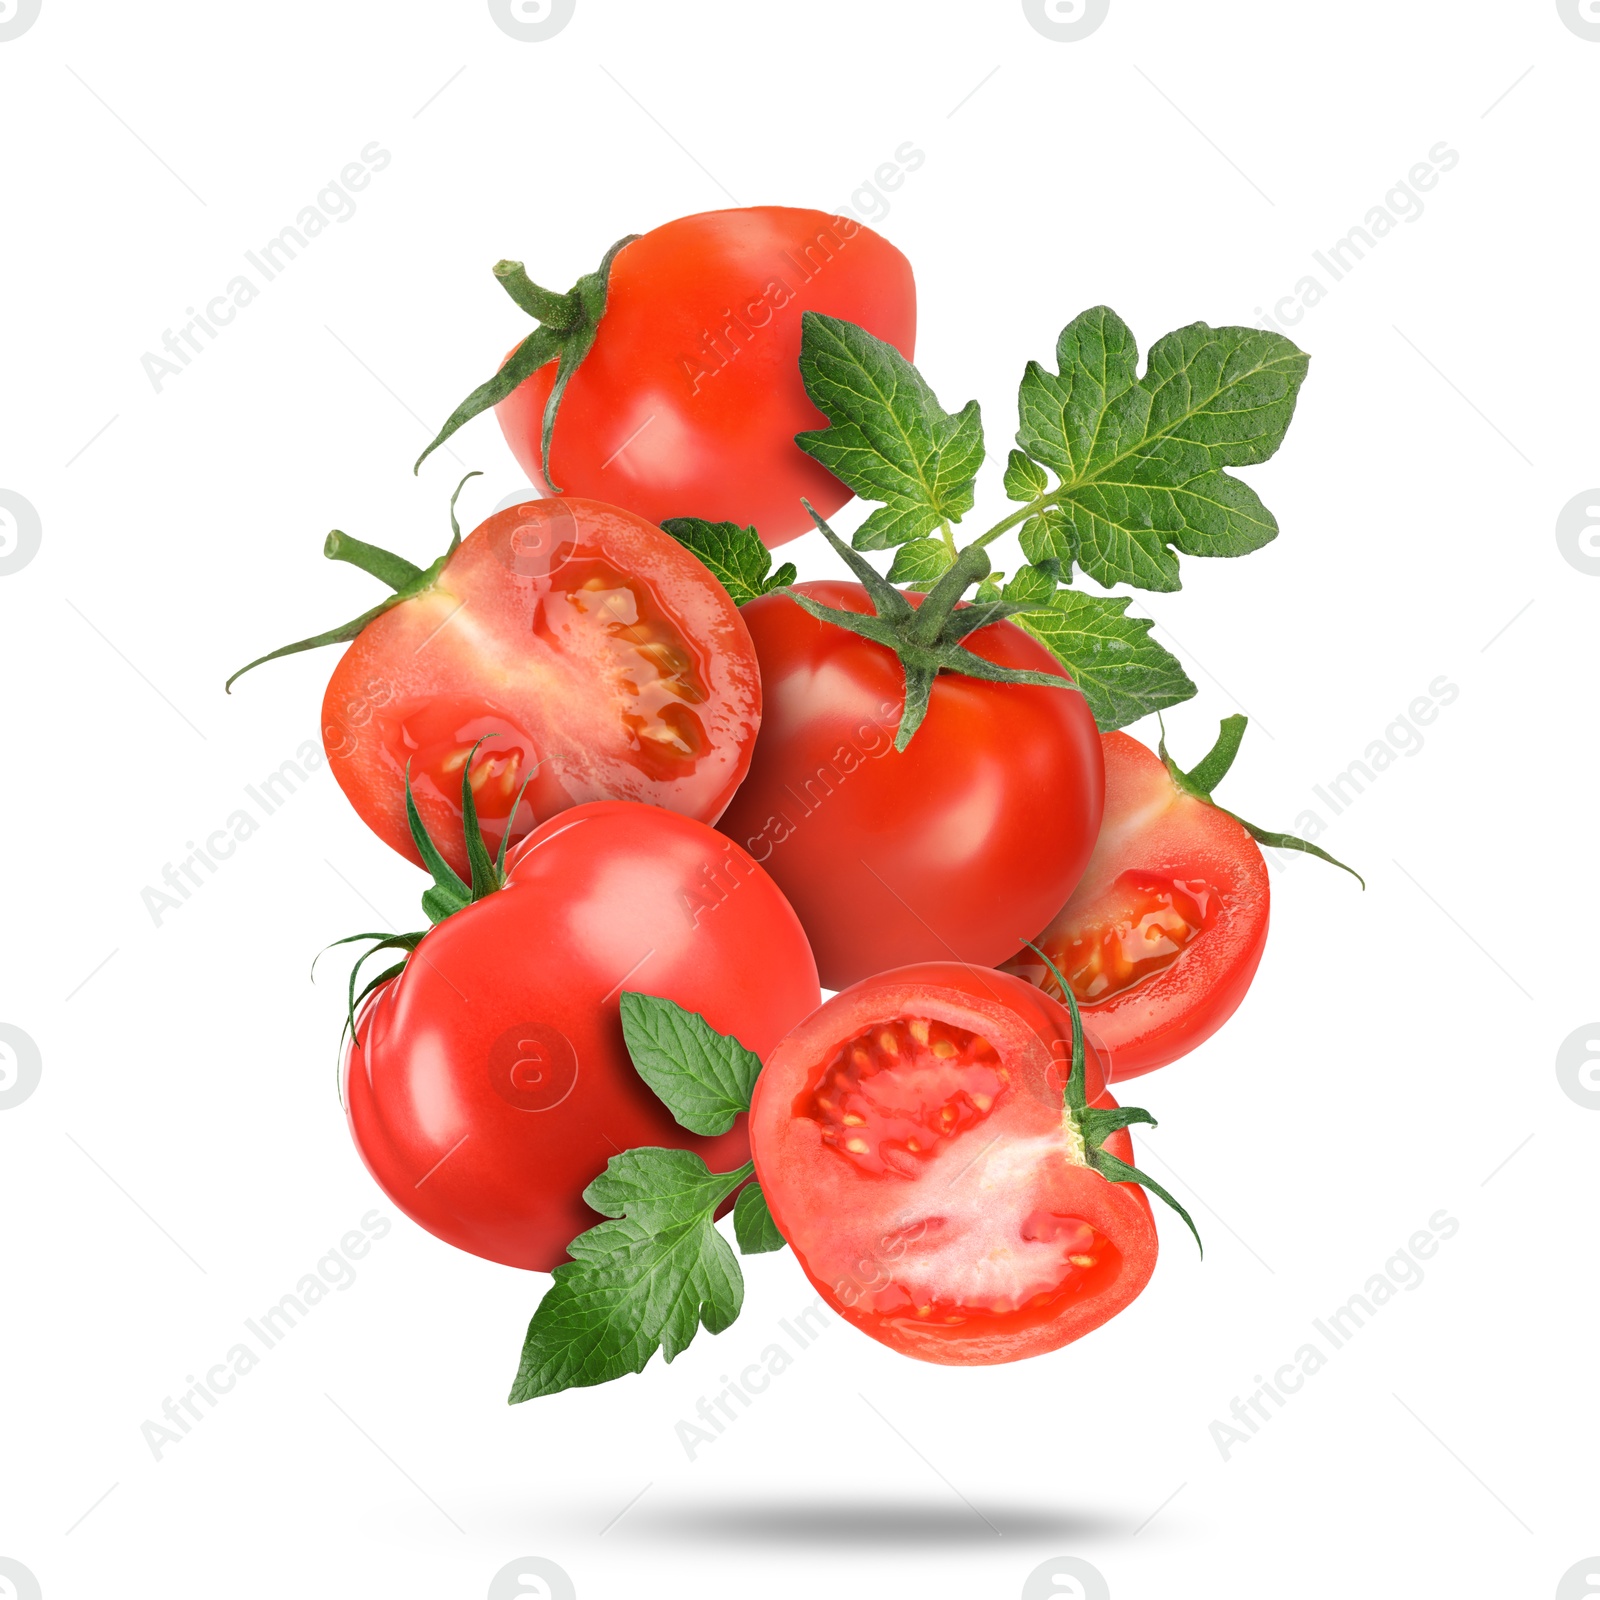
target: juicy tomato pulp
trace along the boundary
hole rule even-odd
[[[1176,789],[1159,757],[1125,733],[1105,734],[1105,814],[1095,852],[1075,892],[1036,940],[1066,977],[1083,1009],[1084,1025],[1107,1055],[1113,1081],[1139,1075],[1178,1059],[1216,1031],[1239,1006],[1259,964],[1269,921],[1270,891],[1264,859],[1246,830],[1226,813]],[[1058,996],[1058,982],[1032,951],[1025,950],[1004,967]]]
[[[754,525],[770,546],[811,530],[802,496],[828,516],[851,497],[842,483],[794,444],[794,435],[825,423],[806,393],[798,370],[802,312],[812,310],[854,322],[913,358],[916,323],[915,285],[908,259],[875,232],[851,220],[811,210],[769,206],[695,214],[652,230],[626,246],[612,263],[605,308],[593,346],[566,386],[552,437],[552,474],[565,493],[599,494],[653,522],[689,515]],[[543,411],[557,372],[554,361],[532,374],[495,408],[507,443],[532,482],[548,487],[540,450]]]
[[[1158,1241],[1147,1201],[1138,1186],[1111,1183],[1083,1163],[1064,1121],[1062,1090],[1070,1062],[1070,1020],[1063,1008],[1036,989],[1002,973],[955,963],[930,963],[881,974],[833,997],[782,1041],[758,1078],[749,1126],[757,1174],[775,1221],[825,1301],[863,1331],[909,1356],[951,1364],[997,1363],[1057,1349],[1107,1320],[1140,1293],[1154,1267]],[[1085,1085],[1093,1104],[1108,1105],[1102,1066],[1091,1053]],[[1131,1163],[1131,1144],[1121,1132],[1105,1148]]]
[[[777,887],[745,854],[705,825],[649,805],[604,802],[571,808],[513,849],[507,886],[436,925],[397,978],[380,989],[362,1014],[346,1063],[346,1107],[359,1152],[386,1195],[413,1220],[450,1244],[507,1265],[547,1271],[560,1262],[572,1237],[599,1221],[580,1196],[613,1155],[640,1145],[694,1149],[718,1172],[738,1166],[749,1154],[744,1123],[713,1139],[688,1135],[642,1081],[628,1057],[619,1021],[622,989],[670,997],[762,1055],[816,1005],[821,993],[803,931]]]
[[[324,738],[333,772],[363,819],[391,846],[417,861],[404,810],[406,767],[424,824],[459,873],[468,871],[461,826],[461,775],[475,742],[487,739],[473,768],[474,803],[491,851],[498,849],[519,789],[529,784],[512,838],[569,806],[601,798],[641,800],[714,822],[747,769],[760,716],[760,687],[752,643],[733,603],[697,559],[659,529],[624,511],[583,500],[530,501],[493,515],[462,543],[430,590],[378,617],[355,639],[331,678],[323,705]]]
[[[1050,953],[1082,1005],[1104,1004],[1172,965],[1193,938],[1215,925],[1220,912],[1220,898],[1203,879],[1182,880],[1159,873],[1126,870],[1115,879],[1114,892],[1099,909],[1101,920],[1079,926]]]
[[[1077,689],[996,683],[944,673],[935,681],[926,718],[904,751],[893,750],[904,692],[903,669],[890,649],[809,615],[786,596],[769,594],[743,608],[760,663],[765,699],[763,723],[748,777],[718,825],[766,866],[789,897],[809,934],[825,986],[838,989],[907,962],[953,958],[989,966],[1003,961],[1065,901],[1090,858],[1101,817],[1103,783],[1101,739]],[[973,632],[965,642],[976,654],[1002,665],[1067,675],[1048,650],[1004,620]],[[830,581],[797,586],[823,603],[856,612],[871,611],[864,589],[854,583]]]

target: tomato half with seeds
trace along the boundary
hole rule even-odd
[[[775,1221],[826,1302],[862,1331],[906,1355],[944,1364],[992,1364],[1058,1349],[1103,1323],[1135,1299],[1152,1274],[1159,1244],[1148,1201],[1138,1184],[1110,1181],[1088,1164],[1063,1112],[1063,1089],[1071,1061],[1071,1022],[1065,1010],[1038,989],[1004,973],[957,963],[927,963],[877,975],[831,998],[777,1045],[758,1080],[750,1115],[751,1145],[759,1180]],[[1111,1107],[1100,1063],[1087,1051],[1085,1093],[1093,1106]],[[1104,1140],[1104,1150],[1132,1164],[1129,1136],[1120,1130]]]
[[[717,1172],[735,1168],[749,1156],[744,1117],[728,1133],[703,1139],[685,1131],[640,1077],[626,1049],[619,1015],[622,989],[670,998],[763,1055],[820,1000],[816,971],[798,920],[771,879],[742,851],[706,825],[651,805],[603,801],[568,809],[511,849],[504,885],[442,920],[425,935],[400,974],[378,988],[360,1015],[345,1066],[345,1101],[352,1133],[366,1166],[394,1204],[420,1225],[456,1247],[510,1266],[550,1271],[562,1260],[570,1240],[601,1220],[581,1195],[613,1155],[642,1145],[694,1150]]]
[[[569,806],[605,798],[649,802],[710,824],[720,815],[747,770],[760,718],[761,690],[753,646],[737,608],[698,560],[661,530],[628,511],[584,499],[546,499],[502,509],[478,527],[447,557],[431,583],[363,626],[333,672],[321,707],[324,741],[337,782],[368,825],[397,851],[420,863],[404,810],[407,767],[421,820],[459,873],[466,873],[461,804],[462,771],[476,742],[485,741],[473,769],[474,803],[492,854],[510,825],[514,840]],[[515,821],[511,809],[527,785]]]
[[[1067,978],[1081,1007],[1084,1025],[1108,1059],[1111,1080],[1122,1080],[1157,1069],[1192,1050],[1222,1026],[1240,1005],[1259,965],[1268,932],[1270,893],[1265,858],[1245,827],[1225,811],[1179,789],[1159,757],[1128,734],[1104,734],[1105,812],[1094,853],[1078,887],[1035,941]],[[1026,949],[1004,968],[1057,995],[1060,987],[1038,956]]]
[[[764,719],[749,774],[719,826],[766,866],[788,895],[808,931],[825,985],[838,990],[880,971],[915,961],[954,959],[992,965],[1004,960],[1069,895],[1091,856],[1103,804],[1102,748],[1091,713],[1076,688],[987,681],[946,671],[934,678],[925,718],[903,751],[893,748],[905,697],[905,669],[891,648],[809,614],[785,594],[768,594],[742,608],[758,654],[765,695]],[[1001,620],[967,635],[965,645],[991,663],[1068,679],[1057,658],[1012,623]],[[868,592],[856,582],[818,581],[795,586],[801,593],[841,611],[871,613]],[[909,592],[905,599],[919,609],[925,597]]]

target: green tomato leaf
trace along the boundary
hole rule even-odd
[[[703,1017],[666,999],[625,991],[619,1000],[624,1038],[636,1069],[682,1127],[702,1136],[720,1135],[731,1128],[737,1116],[747,1111],[762,1062],[736,1039],[716,1032]]]
[[[1049,559],[1024,567],[1017,572],[1003,591],[1002,598],[1008,602],[1021,605],[1038,604],[1041,608],[1049,605],[1057,590],[1059,579],[1059,564]]]
[[[1020,386],[1018,443],[1026,454],[1061,478],[1057,518],[1032,531],[1030,557],[1048,548],[1070,577],[1073,562],[1103,587],[1126,583],[1152,590],[1175,590],[1180,586],[1177,555],[1238,556],[1259,548],[1277,535],[1277,523],[1252,489],[1223,469],[1266,461],[1283,442],[1308,365],[1308,357],[1283,335],[1259,329],[1192,324],[1161,339],[1151,348],[1145,377],[1137,376],[1138,348],[1130,330],[1108,307],[1084,312],[1064,329],[1057,343],[1057,374],[1030,362]]]
[[[795,582],[798,570],[788,562],[771,574],[772,555],[753,527],[740,527],[736,522],[712,522],[696,517],[667,518],[661,525],[664,531],[691,550],[720,582],[738,606],[772,590]]]
[[[1004,580],[1004,573],[992,571],[980,583],[973,597],[974,604],[983,604],[997,602],[1001,599],[1001,586]]]
[[[1018,449],[1013,449],[1009,454],[1003,481],[1005,493],[1011,500],[1024,503],[1034,499],[1045,491],[1048,486],[1048,476],[1044,469]]]
[[[1023,552],[1033,564],[1054,560],[1064,572],[1070,573],[1077,561],[1078,544],[1071,516],[1062,509],[1051,507],[1027,519],[1019,530],[1019,538]]]
[[[740,1251],[744,1254],[766,1253],[784,1248],[786,1243],[773,1220],[759,1181],[753,1180],[738,1195],[734,1209],[734,1228]]]
[[[911,541],[899,546],[887,575],[888,581],[923,588],[929,586],[945,573],[954,562],[954,554],[942,538],[930,537]]]
[[[576,1237],[530,1323],[510,1400],[513,1404],[574,1387],[593,1385],[643,1370],[658,1348],[669,1363],[689,1345],[701,1325],[715,1335],[733,1324],[743,1304],[743,1279],[733,1250],[712,1224],[716,1207],[752,1172],[749,1164],[731,1174],[711,1174],[699,1156],[683,1151],[642,1147],[613,1158],[584,1192],[585,1202],[611,1219]]]
[[[975,477],[985,456],[980,413],[976,400],[954,415],[946,412],[919,373],[894,347],[849,322],[808,311],[803,315],[800,369],[807,392],[832,425],[796,435],[796,443],[861,497],[881,503],[854,534],[854,546],[863,550],[887,548],[926,536],[945,522],[957,521],[973,505]]]
[[[1150,637],[1152,621],[1125,616],[1132,597],[1098,597],[1052,586],[1051,567],[1022,569],[1003,589],[1004,600],[1040,607],[1019,612],[1010,619],[1038,639],[1064,664],[1084,694],[1099,729],[1105,733],[1129,725],[1144,716],[1193,697],[1198,691],[1175,657]]]

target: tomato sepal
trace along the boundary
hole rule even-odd
[[[335,629],[288,644],[255,659],[233,673],[225,682],[225,692],[230,694],[233,683],[246,673],[271,660],[325,646],[353,641],[371,622],[402,603],[424,593],[433,586],[462,540],[456,513],[456,503],[467,481],[483,473],[471,470],[460,480],[448,504],[453,537],[447,551],[426,568],[420,568],[401,556],[352,537],[335,528],[325,538],[323,554],[328,559],[354,565],[388,585],[393,592],[380,603]]]
[[[405,797],[408,822],[414,843],[434,883],[420,898],[431,927],[504,886],[510,823],[520,807],[531,777],[519,789],[497,857],[490,859],[482,834],[471,789],[472,762],[482,744],[491,734],[477,741],[463,766],[463,827],[472,876],[470,885],[456,874],[428,833],[417,810],[411,785],[409,761],[405,772]],[[358,1009],[367,997],[402,972],[428,930],[405,933],[357,933],[334,941],[327,948],[364,941],[372,941],[350,970],[347,997],[347,1018],[340,1042],[341,1052],[346,1038],[355,1036]],[[407,956],[368,982],[358,995],[355,987],[364,964],[378,952],[403,948]]]
[[[562,494],[552,475],[550,449],[554,426],[568,382],[592,349],[606,305],[609,277],[614,258],[640,235],[629,234],[610,246],[596,271],[582,276],[565,296],[542,288],[529,278],[522,262],[502,259],[493,269],[495,278],[519,307],[541,323],[525,337],[492,378],[479,386],[456,408],[413,466],[414,475],[428,456],[468,421],[506,399],[530,375],[553,360],[557,362],[556,377],[541,418],[541,459],[545,478],[553,494]]]
[[[463,835],[472,881],[463,880],[448,862],[427,831],[416,805],[407,761],[404,784],[407,819],[411,837],[425,867],[434,878],[434,884],[420,898],[432,926],[503,887],[505,880],[505,864],[511,829],[533,775],[524,781],[513,803],[497,857],[490,858],[477,813],[472,783],[473,762],[481,745],[496,734],[480,736],[463,764],[462,787]]]
[[[383,950],[404,949],[409,957],[424,936],[421,932],[402,934],[367,932],[345,936],[332,942],[320,952],[317,959],[328,950],[347,944],[370,941],[369,948],[360,955],[348,974],[346,1022],[341,1032],[340,1049],[342,1053],[346,1039],[355,1036],[358,1010],[367,997],[403,971],[406,964],[405,959],[393,965],[367,983],[358,995],[356,988],[360,973],[367,961]],[[314,980],[316,961],[312,961],[312,972]]]
[[[1072,1065],[1064,1092],[1064,1110],[1075,1151],[1081,1152],[1081,1161],[1110,1182],[1137,1184],[1158,1197],[1182,1218],[1194,1237],[1203,1260],[1203,1244],[1194,1221],[1185,1207],[1163,1186],[1136,1167],[1103,1148],[1106,1137],[1136,1124],[1158,1127],[1157,1120],[1144,1108],[1119,1106],[1090,1106],[1086,1089],[1086,1045],[1079,1004],[1067,980],[1049,956],[1030,940],[1021,941],[1046,963],[1060,987],[1071,1018]]]
[[[1258,843],[1275,848],[1293,850],[1314,856],[1351,874],[1365,890],[1364,878],[1356,871],[1315,844],[1293,835],[1263,829],[1217,803],[1211,793],[1231,768],[1239,750],[1248,720],[1243,714],[1233,714],[1221,721],[1218,737],[1210,752],[1193,768],[1186,772],[1180,769],[1167,750],[1163,724],[1157,716],[1161,727],[1158,753],[1174,784],[1180,791],[1213,807],[1237,822]]]
[[[818,528],[860,581],[875,609],[872,615],[832,607],[788,585],[777,590],[817,620],[838,626],[892,650],[899,660],[904,674],[905,698],[893,748],[903,752],[926,716],[935,679],[941,670],[987,681],[1077,690],[1077,685],[1067,676],[997,665],[971,651],[959,641],[976,629],[1023,607],[1008,607],[1006,602],[986,602],[982,607],[961,607],[958,603],[966,589],[986,576],[991,568],[987,554],[979,545],[967,546],[916,608],[852,546],[843,541],[808,501],[802,502]],[[978,623],[966,619],[970,609],[985,613]]]

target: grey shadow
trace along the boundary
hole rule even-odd
[[[1139,1526],[1135,1518],[1102,1509],[1041,1504],[969,1507],[957,1499],[926,1500],[906,1498],[866,1500],[855,1494],[784,1500],[723,1500],[713,1504],[687,1503],[647,1495],[607,1532],[610,1539],[703,1547],[709,1542],[726,1547],[793,1545],[847,1549],[901,1546],[961,1548],[996,1546],[1013,1539],[1020,1542],[1126,1537]]]

